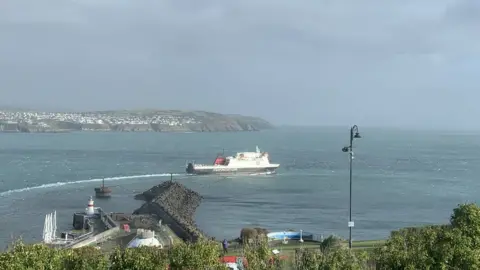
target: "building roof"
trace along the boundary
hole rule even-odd
[[[144,239],[137,236],[131,241],[129,243],[127,247],[130,248],[134,248],[143,246],[156,247],[162,247],[162,246],[158,239],[157,239],[153,237]]]

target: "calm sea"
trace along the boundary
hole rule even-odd
[[[319,234],[348,236],[348,155],[340,150],[349,140],[348,128],[284,128],[270,131],[246,133],[196,133],[174,134],[150,133],[81,133],[59,134],[0,134],[0,242],[9,243],[14,238],[22,237],[27,241],[37,241],[41,239],[44,215],[56,209],[59,229],[70,229],[73,212],[83,210],[94,188],[101,184],[101,178],[105,177],[108,186],[113,187],[113,197],[109,200],[95,200],[96,205],[113,212],[131,212],[142,204],[134,200],[133,195],[169,178],[168,173],[179,173],[175,179],[206,197],[197,212],[196,220],[201,229],[218,239],[238,237],[242,227],[257,226],[275,230],[296,229]],[[384,238],[394,229],[407,226],[448,222],[451,211],[458,203],[476,200],[480,187],[478,176],[480,169],[480,133],[464,133],[429,131],[409,131],[382,129],[360,128],[363,138],[355,141],[353,198],[354,240]],[[276,176],[211,177],[188,177],[183,174],[186,159],[210,164],[223,147],[228,154],[247,150],[254,151],[256,145],[269,152],[272,160],[282,165]]]

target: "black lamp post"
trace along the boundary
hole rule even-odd
[[[352,246],[352,227],[354,227],[354,223],[352,220],[352,171],[353,149],[353,140],[356,138],[361,138],[360,134],[359,134],[357,125],[355,125],[351,127],[350,132],[350,142],[349,146],[346,146],[342,148],[343,153],[344,152],[349,152],[349,164],[350,166],[349,171],[350,175],[349,179],[350,184],[349,199],[349,220],[348,224],[349,230],[349,247],[351,250]]]

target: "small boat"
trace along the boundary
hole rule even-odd
[[[104,177],[102,180],[102,186],[100,187],[95,188],[96,197],[101,198],[106,198],[111,196],[111,194],[112,190],[104,185]]]
[[[212,165],[196,164],[193,162],[187,164],[186,169],[187,174],[201,175],[212,174],[274,174],[281,164],[270,163],[269,154],[266,152],[261,152],[257,145],[255,152],[239,152],[234,156],[225,157],[224,155],[218,155]]]

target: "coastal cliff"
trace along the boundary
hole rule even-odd
[[[230,115],[199,111],[157,110],[119,111],[73,112],[44,112],[0,110],[0,132],[27,133],[50,132],[95,131],[138,132],[223,132],[256,131],[274,128],[273,125],[263,119],[256,117],[237,115]]]

